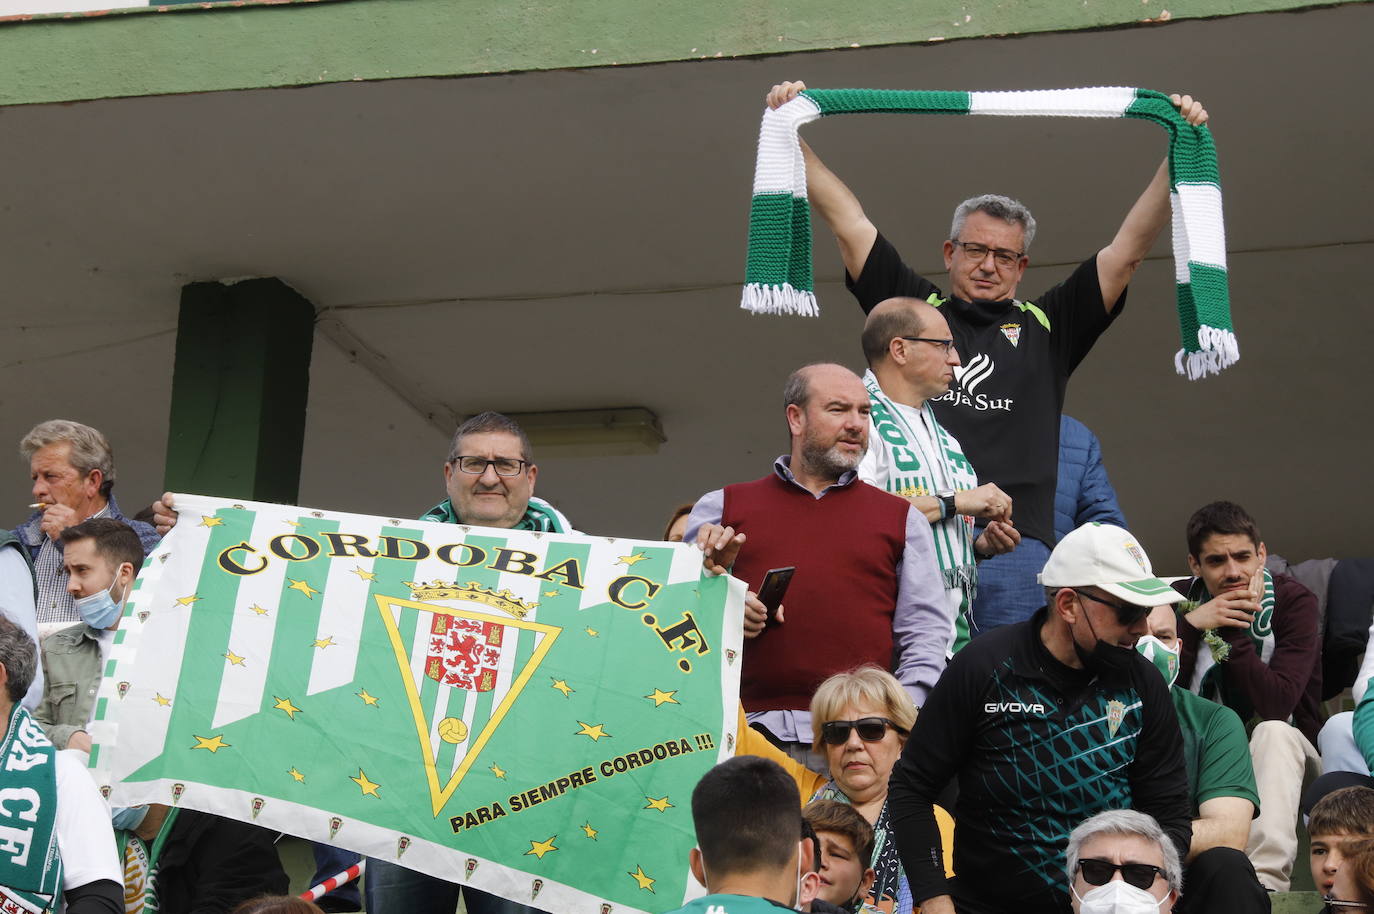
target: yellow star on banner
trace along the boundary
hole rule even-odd
[[[212,528],[223,524],[223,520],[215,516],[202,516],[201,523],[196,526]]]
[[[586,627],[583,631],[591,637],[598,637],[600,632],[590,627]]]
[[[233,665],[244,665],[245,657],[235,654],[230,648],[223,656]]]
[[[312,587],[304,580],[299,580],[287,578],[291,583],[287,589],[295,590],[302,593],[313,600],[313,595],[319,593],[320,591]]]
[[[293,766],[287,773],[296,781],[303,784],[305,780],[305,775]]]
[[[490,767],[490,769],[495,776],[500,779],[506,779],[507,772],[494,762]]]
[[[152,700],[161,707],[169,707],[172,703],[170,699],[157,692]]]
[[[604,724],[590,725],[581,721],[577,721],[581,729],[574,735],[585,735],[596,741],[603,737],[608,737],[611,735],[604,731]]]
[[[373,696],[366,691],[366,689],[362,689],[355,695],[363,700],[365,704],[372,706],[378,706],[379,699]]]
[[[648,802],[644,809],[652,809],[663,812],[668,808],[673,808],[675,804],[671,804],[667,796],[657,799],[646,796],[645,798]]]
[[[652,694],[643,697],[654,701],[656,708],[665,703],[669,703],[680,704],[674,697],[677,690],[664,691],[656,687]]]
[[[640,889],[649,891],[656,894],[652,886],[656,880],[645,874],[641,866],[637,865],[636,871],[632,873],[627,873],[637,882]]]
[[[585,835],[590,839],[595,840],[599,831],[592,827],[588,821],[581,827]]]
[[[565,698],[569,696],[575,690],[568,686],[565,680],[557,679],[552,682],[552,688],[559,691],[564,694]]]
[[[641,551],[627,556],[620,556],[614,564],[624,564],[627,568],[632,567],[639,562],[647,558]]]
[[[362,580],[371,581],[376,581],[376,574],[372,572],[364,570],[360,566],[356,566],[351,572],[357,576]]]
[[[294,528],[298,528],[302,526],[299,522],[287,519],[283,519],[284,523],[293,527]]]
[[[197,742],[191,749],[206,749],[215,754],[221,748],[229,747],[232,745],[223,741],[222,735],[218,735],[208,738],[192,735]]]
[[[333,641],[332,636],[327,636],[323,639],[318,639],[313,641],[312,643],[314,647],[322,649],[335,645],[338,642]]]
[[[282,698],[274,696],[275,701],[274,708],[284,711],[290,719],[294,720],[294,714],[298,713],[302,710],[292,704],[289,698]]]
[[[264,616],[268,614],[268,610],[257,604],[255,604],[250,607],[250,611],[260,616]]]
[[[187,596],[175,599],[176,604],[188,607],[201,599],[197,594],[192,594]]]
[[[543,596],[547,598],[551,598],[559,596],[561,592],[557,590],[551,590],[543,592]]]
[[[525,855],[535,855],[540,859],[548,853],[559,849],[553,843],[557,836],[555,835],[541,842],[531,840],[531,849],[525,852]]]
[[[370,795],[380,799],[378,792],[380,785],[369,780],[361,768],[359,770],[359,776],[349,778],[361,788],[363,795]]]

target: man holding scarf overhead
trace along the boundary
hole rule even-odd
[[[56,911],[65,900],[67,914],[121,914],[124,910],[123,887],[108,810],[78,756],[57,751],[20,702],[31,682],[37,661],[36,646],[26,633],[7,618],[0,616],[0,713],[7,724],[0,750],[0,789],[6,799],[0,806],[0,909],[39,912]]]
[[[869,314],[861,340],[869,369],[863,379],[871,400],[869,450],[858,467],[861,480],[907,499],[926,516],[935,539],[936,552],[955,627],[950,653],[958,652],[971,637],[970,612],[977,574],[975,560],[1010,551],[1020,542],[1020,533],[1011,525],[1012,499],[992,482],[979,486],[975,470],[964,455],[957,439],[938,422],[928,400],[945,394],[961,361],[944,316],[931,304],[911,298],[892,298],[878,304]],[[974,518],[982,519],[988,526],[975,540]]]
[[[1195,578],[1174,585],[1188,597],[1180,606],[1179,628],[1183,649],[1179,681],[1191,690],[1234,709],[1244,721],[1258,720],[1249,740],[1260,804],[1260,815],[1252,824],[1246,850],[1264,886],[1276,892],[1288,892],[1297,846],[1295,825],[1303,782],[1320,773],[1320,757],[1314,745],[1320,725],[1321,676],[1319,611],[1314,595],[1291,577],[1270,574],[1265,568],[1266,551],[1254,519],[1238,504],[1219,500],[1196,511],[1187,524],[1188,561]]]
[[[808,200],[835,234],[846,270],[846,283],[866,312],[893,296],[910,296],[938,306],[950,325],[952,337],[966,361],[952,389],[932,403],[939,420],[961,443],[983,479],[994,481],[1016,501],[1018,528],[1025,537],[1018,550],[981,567],[982,591],[972,612],[982,630],[1029,617],[1044,601],[1035,578],[1054,544],[1053,511],[1057,471],[1059,421],[1069,376],[1124,307],[1127,284],[1171,217],[1169,162],[1160,165],[1146,189],[1130,209],[1110,243],[1084,261],[1065,280],[1031,302],[1017,300],[1018,286],[1029,264],[1028,250],[1035,235],[1035,220],[1021,202],[992,193],[965,200],[955,212],[950,234],[943,244],[943,260],[950,277],[948,293],[915,272],[869,219],[856,195],[802,142]],[[1190,96],[1173,96],[1172,101],[1189,124],[1205,124],[1208,112]],[[773,109],[796,97],[806,86],[798,81],[774,85],[766,101]]]

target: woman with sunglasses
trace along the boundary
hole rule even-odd
[[[1070,835],[1065,852],[1074,914],[1170,914],[1182,891],[1182,869],[1178,852],[1173,843],[1153,818],[1135,810],[1105,810],[1084,821]]]
[[[887,787],[892,768],[901,754],[916,714],[909,694],[891,674],[875,666],[867,665],[825,679],[814,694],[810,706],[814,748],[826,757],[830,777],[810,771],[767,742],[759,733],[741,725],[740,753],[762,755],[780,763],[797,780],[804,803],[816,799],[832,799],[852,805],[875,829],[875,845],[872,865],[877,875],[863,910],[909,914],[914,904],[889,827]],[[947,862],[952,860],[953,821],[943,809],[936,807]]]
[[[1343,847],[1345,858],[1334,877],[1331,893],[1324,898],[1325,911],[1335,914],[1374,914],[1374,839],[1363,838],[1354,840],[1347,839]]]

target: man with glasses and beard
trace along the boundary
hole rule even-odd
[[[767,477],[707,493],[693,507],[684,541],[703,549],[705,567],[714,573],[730,572],[756,591],[768,570],[792,565],[796,569],[776,620],[766,625],[758,606],[747,609],[746,634],[752,638],[745,649],[741,675],[741,699],[749,720],[794,757],[821,771],[825,761],[811,757],[809,704],[816,687],[829,676],[868,662],[893,671],[918,708],[944,669],[954,619],[944,591],[928,520],[914,505],[859,481],[856,470],[867,449],[870,401],[860,377],[836,363],[807,365],[790,375],[783,392],[791,453],[778,457]]]
[[[1071,831],[1084,818],[1107,809],[1133,808],[1155,817],[1181,855],[1188,851],[1191,835],[1189,787],[1178,720],[1162,676],[1133,647],[1148,630],[1147,616],[1154,605],[1177,602],[1182,596],[1153,575],[1148,558],[1131,534],[1116,526],[1092,523],[1073,531],[1056,546],[1040,577],[1048,602],[1030,619],[983,635],[955,656],[926,702],[891,778],[888,801],[897,843],[914,898],[925,914],[1063,911],[1070,902],[1060,863]],[[936,797],[955,776],[959,780],[958,825],[953,878],[946,878],[940,837],[933,809]]]

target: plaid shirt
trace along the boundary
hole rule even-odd
[[[73,600],[66,590],[68,576],[63,565],[62,543],[52,541],[41,529],[43,511],[35,511],[25,522],[13,531],[24,546],[33,562],[38,591],[36,607],[38,624],[42,624],[80,621]],[[160,540],[160,536],[152,525],[124,517],[111,493],[105,508],[90,517],[109,517],[126,523],[139,535],[146,557]]]

